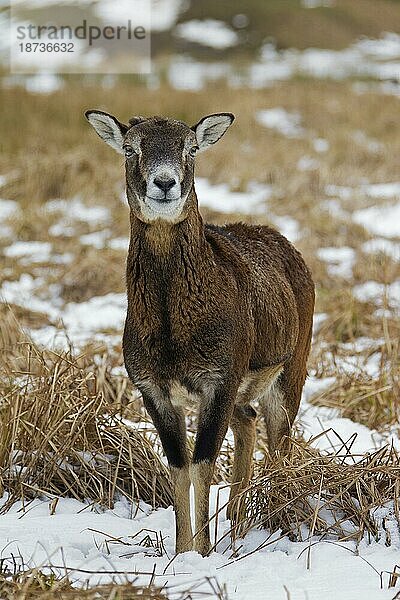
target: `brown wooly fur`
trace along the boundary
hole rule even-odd
[[[300,254],[285,237],[270,227],[239,223],[220,227],[204,224],[198,209],[193,177],[194,166],[188,157],[181,162],[182,183],[189,191],[180,217],[172,221],[160,218],[150,222],[141,216],[138,198],[143,197],[150,182],[153,162],[163,160],[159,139],[163,141],[166,154],[179,162],[184,146],[195,142],[196,127],[191,129],[181,122],[157,118],[132,120],[130,130],[112,117],[126,140],[141,146],[142,160],[127,158],[127,191],[131,212],[131,233],[127,264],[128,307],[123,342],[125,364],[130,378],[142,393],[145,405],[157,428],[170,465],[175,494],[177,553],[193,548],[206,555],[210,547],[208,527],[208,497],[214,463],[229,424],[236,440],[231,499],[249,482],[255,433],[255,412],[249,403],[257,399],[265,419],[271,455],[288,435],[297,412],[306,375],[306,363],[310,347],[314,301],[314,287],[311,275]],[[191,466],[187,448],[183,407],[186,401],[197,401],[199,406],[197,435]],[[188,513],[190,480],[195,488],[196,533],[193,541]],[[96,131],[107,141],[103,129]]]

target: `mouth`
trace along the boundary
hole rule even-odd
[[[178,218],[181,213],[184,203],[184,199],[180,197],[176,198],[171,198],[157,199],[146,195],[141,201],[141,209],[142,215],[151,221],[159,218],[174,221]]]
[[[181,200],[181,198],[179,197],[169,197],[165,196],[161,198],[155,198],[148,195],[146,195],[145,200],[149,200],[153,202],[156,202],[164,204]]]

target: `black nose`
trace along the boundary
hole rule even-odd
[[[175,179],[173,178],[163,178],[158,177],[154,178],[154,184],[166,194],[176,183]]]

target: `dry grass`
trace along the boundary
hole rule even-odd
[[[303,540],[317,535],[321,539],[341,540],[354,539],[360,541],[366,532],[375,540],[378,535],[378,528],[373,516],[374,508],[394,500],[394,515],[400,525],[400,457],[394,449],[385,447],[361,459],[351,455],[351,443],[345,444],[336,452],[327,456],[322,455],[310,445],[300,440],[293,440],[290,454],[284,457],[280,456],[258,465],[257,473],[248,489],[235,499],[237,522],[231,533],[234,539],[242,537],[254,526],[270,529],[271,534],[281,529],[283,535],[289,535],[294,539]]]
[[[82,500],[89,498],[95,503],[111,507],[117,495],[123,495],[135,504],[141,499],[154,506],[168,506],[172,502],[168,471],[156,450],[152,436],[136,429],[120,416],[125,397],[126,387],[118,378],[109,376],[110,364],[94,360],[98,349],[88,349],[77,356],[67,352],[53,352],[40,350],[27,339],[10,316],[9,326],[2,329],[3,349],[8,358],[2,361],[0,375],[0,423],[2,434],[0,446],[0,485],[11,494],[2,511],[7,510],[16,499],[26,499],[43,494],[56,497],[67,495]]]
[[[3,190],[4,197],[17,199],[25,209],[53,198],[83,195],[92,203],[105,202],[113,208],[117,206],[122,190],[122,161],[107,147],[99,143],[83,116],[84,109],[95,107],[111,111],[124,120],[135,114],[165,114],[193,123],[209,111],[230,110],[239,117],[226,139],[199,160],[199,175],[206,175],[213,180],[228,182],[240,189],[253,179],[277,184],[292,201],[290,206],[296,214],[317,197],[325,183],[333,183],[351,185],[360,181],[364,172],[380,180],[390,180],[396,171],[399,143],[393,115],[397,112],[397,98],[388,96],[383,103],[380,95],[371,93],[360,96],[352,91],[351,83],[288,81],[263,90],[241,89],[240,94],[233,94],[222,84],[215,84],[198,93],[172,90],[165,84],[155,93],[137,84],[120,82],[117,95],[114,90],[76,81],[69,84],[68,93],[63,90],[47,96],[35,97],[21,89],[1,89],[3,154],[0,160],[0,170],[11,175]],[[256,125],[255,116],[257,110],[274,106],[298,111],[303,115],[304,127],[327,139],[331,145],[331,151],[320,158],[322,164],[319,172],[299,172],[296,168],[297,161],[311,149],[308,139],[292,141]],[[368,135],[383,141],[384,147],[378,155],[368,152],[351,138],[349,133],[364,128],[367,122],[369,126]],[[30,155],[36,156],[34,161],[25,160]],[[30,118],[34,107],[36,119]],[[42,133],[43,127],[46,131],[45,141]]]
[[[123,582],[118,581],[101,585],[87,585],[74,586],[71,576],[65,568],[66,574],[62,577],[56,574],[54,567],[47,567],[43,570],[26,568],[8,563],[2,559],[0,563],[0,597],[4,600],[157,600],[167,600],[170,596],[177,600],[198,600],[209,598],[216,600],[228,600],[225,586],[221,586],[214,578],[210,577],[195,581],[184,591],[180,591],[171,586],[166,589],[158,586],[154,581],[155,573],[138,573],[138,575],[148,575],[149,583],[145,585],[139,585],[136,580]],[[124,574],[110,572],[110,576],[119,577]],[[90,571],[76,569],[74,573],[81,571],[81,573],[90,573]],[[197,590],[202,585],[203,591]],[[205,584],[208,589],[205,592]]]
[[[249,30],[244,33],[245,48],[230,49],[224,53],[219,51],[213,53],[225,57],[235,55],[235,50],[242,55],[244,50],[254,52],[265,39],[275,39],[279,47],[307,48],[311,46],[327,48],[338,48],[345,47],[361,35],[376,37],[383,31],[391,31],[398,16],[398,8],[395,1],[380,0],[378,5],[372,0],[337,0],[328,7],[320,6],[314,10],[305,9],[299,0],[267,0],[248,0],[245,7],[245,12],[250,21]],[[188,11],[181,16],[184,21],[195,18],[203,19],[205,15],[211,15],[230,24],[235,15],[244,11],[243,3],[239,0],[215,3],[209,0],[202,0],[201,3],[193,2],[188,5]],[[203,58],[211,52],[202,46],[195,48],[191,44],[191,51],[197,51],[198,56]],[[189,45],[172,39],[172,43],[178,51],[186,50]]]
[[[100,586],[96,586],[86,589],[74,588],[69,580],[65,578],[59,580],[53,575],[46,575],[36,569],[15,574],[4,572],[0,574],[0,593],[2,600],[83,600],[166,600],[167,596],[162,590],[153,585],[145,587],[128,583],[119,585],[114,583]]]

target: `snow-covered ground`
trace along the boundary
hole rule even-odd
[[[389,505],[380,511],[392,533],[392,545],[387,548],[382,529],[380,541],[343,542],[339,544],[312,538],[311,542],[293,542],[276,532],[254,530],[237,543],[237,554],[234,558],[225,538],[217,547],[217,551],[205,559],[193,551],[174,557],[174,517],[172,508],[154,510],[142,503],[136,517],[132,518],[132,507],[122,500],[116,502],[113,510],[103,510],[95,506],[64,498],[55,503],[48,500],[34,500],[23,508],[19,501],[0,520],[0,546],[3,560],[13,560],[48,571],[46,567],[53,566],[52,571],[62,576],[67,570],[75,582],[105,583],[111,581],[135,580],[137,584],[148,583],[154,570],[156,584],[165,586],[175,593],[203,580],[197,592],[210,593],[209,584],[203,578],[215,578],[221,584],[226,584],[229,599],[241,600],[273,598],[277,600],[298,599],[320,600],[322,594],[325,599],[368,600],[393,599],[394,589],[387,589],[387,576],[383,575],[382,583],[385,589],[381,589],[380,572],[391,571],[398,560],[400,542],[393,515]],[[211,497],[211,514],[214,514],[217,498],[221,507],[227,499],[228,488],[213,485]],[[217,540],[221,539],[230,527],[222,509],[218,519]],[[144,540],[148,535],[154,542],[154,548],[145,546]],[[156,535],[163,540],[164,551],[160,557],[160,545],[156,543]]]
[[[380,83],[378,86],[368,82],[357,82],[359,94],[372,88],[381,93],[400,95],[400,36],[396,33],[385,33],[378,39],[361,39],[356,41],[349,47],[342,50],[332,50],[316,48],[278,50],[272,41],[267,43],[261,49],[259,59],[238,72],[233,64],[218,62],[203,62],[195,60],[188,55],[176,56],[170,65],[169,78],[171,85],[177,89],[187,89],[198,90],[214,79],[225,79],[233,87],[244,85],[256,88],[268,87],[277,82],[288,80],[296,76],[303,76],[322,79],[344,80],[349,78],[360,79],[370,78]],[[181,23],[177,28],[177,34],[187,28],[188,32],[200,31],[200,27],[193,22]],[[224,27],[225,36],[232,35],[226,38],[227,43],[233,44],[235,32]],[[201,33],[194,41],[208,45],[210,39]]]

